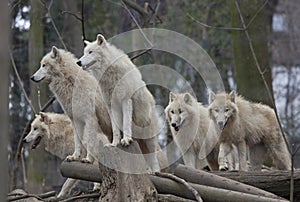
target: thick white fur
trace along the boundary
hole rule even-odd
[[[191,95],[188,93],[181,94],[177,94],[170,92],[169,103],[165,110],[165,112],[175,143],[177,144],[183,155],[183,159],[185,164],[194,168],[198,169],[202,169],[208,164],[211,170],[219,170],[218,161],[218,139],[217,134],[214,127],[210,127],[210,120],[208,110]]]
[[[274,165],[277,169],[288,170],[291,168],[291,162],[288,150],[282,135],[273,109],[263,104],[250,102],[237,95],[236,95],[234,91],[228,94],[225,93],[215,94],[211,91],[210,98],[210,103],[209,110],[211,119],[214,121],[216,129],[219,131],[221,144],[220,145],[220,150],[223,147],[228,148],[228,144],[234,144],[237,146],[239,155],[239,170],[247,170],[247,162],[246,164],[247,156],[247,144],[249,147],[250,165],[252,170],[261,170],[262,161],[265,153],[271,156]],[[220,152],[219,157],[219,164],[224,164],[224,155]]]
[[[66,158],[68,161],[80,160],[84,162],[91,163],[94,161],[94,155],[99,153],[99,148],[95,146],[97,136],[101,137],[103,144],[109,143],[109,141],[103,132],[107,135],[112,134],[110,123],[105,117],[108,117],[107,110],[102,97],[100,88],[97,81],[88,73],[82,70],[76,63],[77,59],[69,52],[53,47],[51,51],[42,58],[40,68],[32,77],[31,79],[38,82],[44,79],[49,82],[50,89],[55,95],[57,99],[63,107],[65,113],[69,116],[72,121],[74,129],[74,138],[75,148],[74,153]],[[82,145],[87,149],[86,157],[82,159]]]
[[[158,159],[154,153],[158,150],[157,135],[159,128],[158,119],[155,108],[155,102],[153,97],[147,88],[143,80],[139,71],[124,52],[107,42],[102,35],[98,35],[96,41],[92,42],[86,42],[87,45],[84,50],[84,55],[80,58],[79,62],[84,69],[89,72],[98,80],[106,102],[109,109],[109,114],[112,121],[113,137],[112,145],[115,146],[121,142],[121,144],[126,146],[132,141],[132,137],[135,139],[140,140],[139,142],[143,153],[150,153],[146,159],[151,167],[152,171],[159,171]],[[123,137],[121,141],[121,132],[123,132]]]
[[[38,116],[37,114],[36,117],[31,124],[31,129],[27,136],[23,140],[28,143],[33,142],[39,137],[41,137],[41,141],[45,146],[45,150],[58,157],[63,160],[69,155],[74,152],[74,137],[72,123],[68,116],[63,114],[49,113],[45,113],[41,112]],[[68,178],[63,185],[57,197],[61,198],[67,195],[76,184],[77,184],[78,180],[74,179]],[[94,188],[100,186],[95,182]],[[84,153],[87,151],[83,151]],[[100,141],[100,139],[97,140]]]

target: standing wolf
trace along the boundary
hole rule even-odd
[[[282,135],[273,109],[265,105],[257,103],[252,103],[236,95],[234,91],[228,94],[224,93],[217,94],[210,92],[210,100],[209,113],[211,118],[214,122],[217,129],[220,135],[220,145],[219,162],[220,166],[224,166],[224,151],[229,148],[228,144],[234,144],[237,146],[239,155],[239,170],[247,170],[246,162],[247,158],[246,152],[247,148],[246,143],[249,147],[250,164],[252,170],[261,170],[261,168],[263,157],[266,152],[270,155],[276,168],[283,170],[289,170],[291,167],[291,162],[289,153],[285,142]]]
[[[63,114],[49,113],[40,112],[36,117],[31,124],[31,129],[27,136],[24,138],[24,142],[28,143],[33,142],[30,148],[35,149],[43,141],[45,145],[45,150],[58,157],[63,160],[69,155],[74,152],[74,137],[72,123],[68,116]],[[67,195],[79,180],[68,178],[63,185],[57,197],[61,198]],[[96,182],[94,185],[94,189],[96,189],[100,186]],[[83,153],[87,152],[84,149]],[[98,138],[98,142],[100,141]]]
[[[87,45],[84,50],[84,54],[77,63],[79,65],[83,67],[83,69],[91,73],[98,80],[106,102],[109,109],[109,114],[112,122],[113,136],[112,146],[116,146],[120,143],[125,146],[130,144],[132,140],[132,134],[134,134],[135,139],[142,139],[146,146],[146,150],[152,154],[149,160],[152,166],[152,171],[158,171],[159,169],[157,158],[154,154],[157,150],[157,133],[159,128],[158,119],[155,108],[155,102],[153,97],[146,87],[139,71],[124,52],[107,42],[103,36],[99,34],[95,42],[90,42],[84,41]],[[123,137],[121,140],[121,132],[123,132]]]
[[[103,133],[109,135],[112,133],[110,124],[110,120],[106,120],[107,114],[106,105],[103,104],[100,88],[96,80],[88,73],[82,70],[76,63],[77,59],[69,52],[52,47],[51,51],[42,58],[40,68],[31,78],[33,81],[38,82],[45,80],[49,82],[50,90],[53,92],[63,108],[65,113],[69,116],[72,121],[74,128],[74,136],[75,150],[72,155],[67,156],[67,160],[72,161],[81,159],[83,162],[92,163],[94,159],[93,155],[98,153],[98,149],[95,145],[97,135],[102,137],[103,144],[109,143],[108,139]],[[81,153],[83,144],[87,150],[86,158],[83,158]]]
[[[219,170],[218,161],[218,139],[217,134],[214,127],[210,127],[210,121],[209,117],[208,110],[191,95],[188,93],[181,94],[177,94],[170,92],[169,99],[169,103],[165,110],[166,117],[171,129],[172,134],[175,142],[181,151],[183,155],[183,159],[185,164],[192,167],[197,169],[201,169],[208,164],[211,170]],[[230,164],[228,169],[232,170],[234,165]],[[233,162],[231,160],[229,163]]]

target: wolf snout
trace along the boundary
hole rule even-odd
[[[77,65],[82,66],[82,64],[80,60],[76,62]]]
[[[33,74],[30,78],[32,81],[36,81],[34,76]]]
[[[173,127],[176,127],[176,123],[171,123],[172,128]]]
[[[224,122],[222,121],[218,121],[217,123],[220,128],[222,128],[224,126]]]

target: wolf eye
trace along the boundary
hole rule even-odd
[[[225,112],[227,112],[231,109],[227,108],[226,107]]]
[[[180,109],[178,111],[180,115],[182,112],[182,110]]]
[[[88,53],[90,54],[94,51],[89,51]]]
[[[174,112],[175,111],[171,110],[171,113],[174,114]]]
[[[219,109],[214,109],[215,112],[219,112]]]
[[[47,65],[43,64],[42,67],[45,67]]]
[[[37,127],[34,127],[34,130],[37,130]]]

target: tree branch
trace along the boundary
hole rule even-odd
[[[188,183],[183,179],[169,173],[163,173],[157,172],[154,174],[160,177],[168,178],[173,180],[184,185],[186,188],[192,192],[198,202],[203,202],[203,201],[198,192]]]

